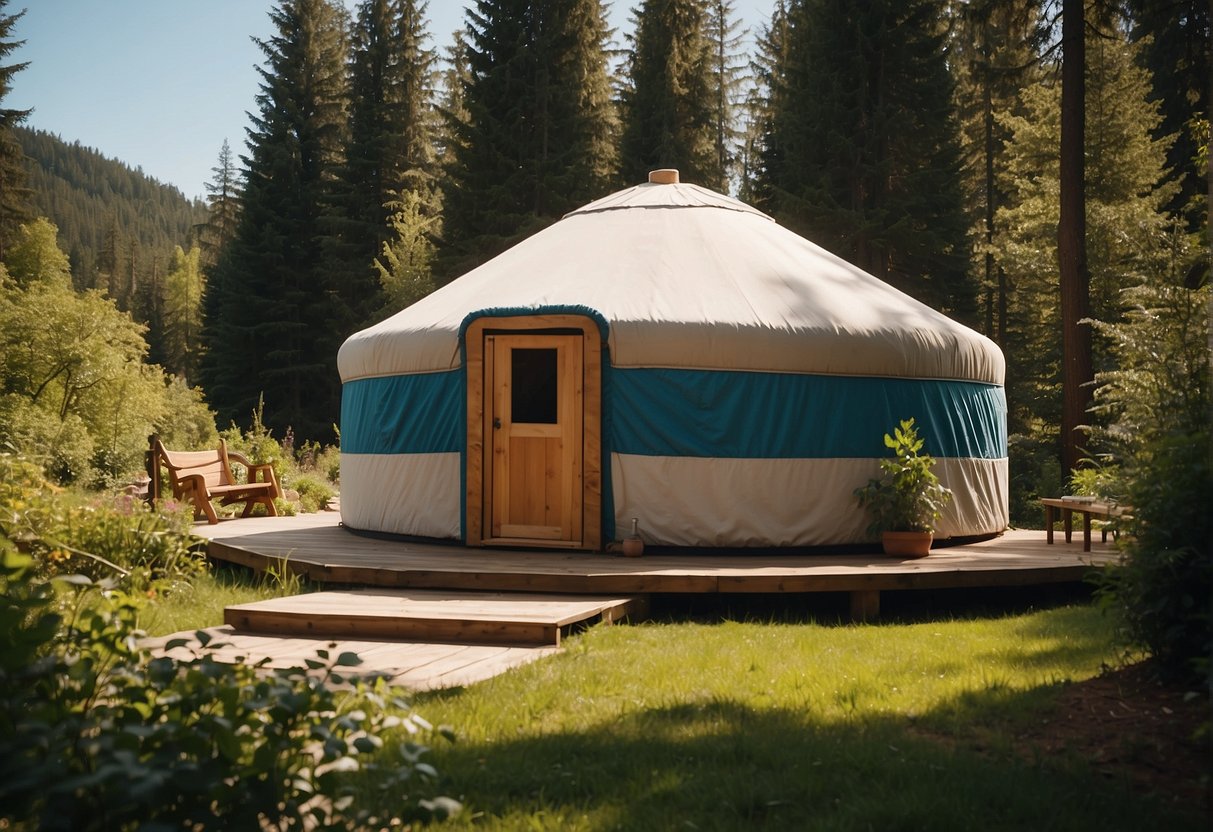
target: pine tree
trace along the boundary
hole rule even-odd
[[[1181,174],[1181,189],[1170,208],[1174,212],[1182,212],[1191,231],[1207,225],[1208,217],[1204,203],[1208,196],[1209,183],[1200,155],[1201,133],[1196,123],[1203,120],[1207,147],[1207,125],[1210,118],[1211,48],[1213,29],[1210,3],[1206,0],[1128,0],[1127,6],[1132,23],[1132,39],[1141,44],[1140,59],[1154,77],[1153,98],[1161,103],[1162,120],[1158,127],[1157,137],[1175,136],[1168,157],[1168,165]]]
[[[884,280],[962,320],[971,320],[975,311],[975,292],[966,272],[968,253],[960,174],[958,129],[952,101],[953,85],[946,62],[939,3],[928,0],[880,0],[859,5],[843,0],[801,0],[789,4],[786,54],[775,74],[774,107],[765,141],[758,189],[761,205],[783,223]]]
[[[468,72],[460,97],[467,114],[466,121],[450,120],[449,159],[444,187],[443,272],[448,279],[480,263],[588,201],[606,192],[615,163],[613,141],[615,125],[605,46],[609,33],[601,0],[480,0],[469,10],[466,49]]]
[[[163,281],[160,302],[162,306],[163,332],[162,367],[188,381],[196,376],[200,346],[201,314],[201,300],[205,290],[205,279],[201,264],[201,249],[193,246],[188,252],[177,246],[173,260]]]
[[[463,29],[452,32],[452,42],[446,49],[444,67],[440,72],[440,103],[437,109],[439,118],[435,131],[438,160],[444,169],[452,163],[452,147],[456,143],[458,129],[470,122],[470,116],[464,103],[463,91],[469,85],[471,80],[466,40]]]
[[[241,178],[227,138],[220,149],[217,165],[211,169],[215,177],[205,185],[207,193],[207,219],[197,229],[198,242],[202,253],[202,264],[207,268],[214,266],[222,253],[235,236],[239,215],[239,204],[241,189]]]
[[[732,0],[708,0],[708,22],[709,38],[712,48],[712,68],[715,96],[714,117],[716,162],[728,181],[738,174],[740,147],[745,132],[737,126],[741,95],[747,79],[744,73],[746,65],[739,57],[747,30],[738,31],[740,27]]]
[[[996,214],[995,255],[1009,282],[1007,349],[1019,371],[1008,375],[1009,429],[1021,438],[1019,448],[1039,448],[1036,464],[1045,458],[1054,470],[1069,472],[1059,461],[1062,415],[1062,313],[1058,301],[1059,146],[1061,133],[1061,92],[1054,76],[1047,74],[1020,94],[1022,115],[1004,113],[1000,119],[1011,134],[1001,187],[1010,199]],[[1167,141],[1151,137],[1160,120],[1157,105],[1149,102],[1150,78],[1134,61],[1134,48],[1123,40],[1088,31],[1085,148],[1086,251],[1090,278],[1089,299],[1092,317],[1108,322],[1119,319],[1124,288],[1153,282],[1156,275],[1170,270],[1173,218],[1165,211],[1177,187],[1166,179]],[[1112,369],[1106,344],[1094,341],[1093,363],[1097,371]],[[1054,492],[1064,484],[1055,476],[1053,482],[1040,482],[1036,487]],[[1014,459],[1012,467],[1022,472],[1034,465],[1030,459]],[[1094,418],[1084,412],[1084,424]]]
[[[658,168],[679,168],[682,180],[717,190],[727,190],[727,169],[717,151],[721,96],[728,98],[717,72],[718,62],[709,27],[709,15],[706,0],[644,0],[635,13],[635,27],[627,64],[628,83],[622,95],[621,119],[620,174],[625,183],[644,182],[649,171]],[[720,39],[721,49],[728,38],[726,25]]]
[[[266,58],[248,145],[240,216],[235,235],[212,274],[204,303],[205,351],[199,375],[221,420],[246,420],[264,392],[267,424],[282,434],[289,425],[299,437],[326,439],[337,416],[339,388],[334,359],[352,303],[324,258],[333,223],[335,185],[342,162],[347,97],[345,19],[341,6],[326,0],[283,0],[269,13],[276,33],[258,44]]]
[[[757,36],[755,52],[751,60],[752,82],[745,103],[745,133],[743,145],[739,195],[746,203],[762,200],[761,191],[765,164],[778,165],[778,148],[765,146],[767,137],[772,133],[775,114],[781,111],[784,105],[781,94],[785,88],[781,75],[788,65],[789,19],[787,3],[783,0],[776,0],[770,19]]]
[[[974,240],[972,272],[979,275],[982,294],[982,332],[1000,344],[1004,344],[1008,323],[1008,288],[1005,274],[997,268],[993,248],[996,211],[1006,203],[1007,195],[997,186],[1005,164],[1004,148],[1010,134],[998,121],[996,115],[1014,110],[1020,90],[1034,79],[1041,69],[1032,43],[1040,30],[1037,18],[1039,7],[1035,0],[973,0],[955,6],[949,40],[950,61],[956,78],[965,178],[966,202],[970,210],[970,226]]]
[[[383,303],[373,262],[391,236],[392,203],[401,199],[401,194],[415,194],[429,217],[438,214],[432,110],[434,53],[423,46],[428,37],[424,16],[427,3],[414,0],[362,0],[352,31],[350,134],[344,178],[341,263],[347,269],[351,295],[358,299],[353,323],[365,324]]]
[[[13,135],[14,128],[25,120],[32,111],[0,107],[0,258],[3,258],[7,246],[12,240],[20,225],[30,219],[29,200],[32,192],[27,186],[24,153]],[[0,62],[25,42],[11,39],[13,29],[25,12],[10,14],[4,13],[9,0],[0,0]],[[0,106],[11,90],[13,76],[27,66],[27,62],[0,66]]]

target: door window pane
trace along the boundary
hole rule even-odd
[[[515,423],[544,424],[557,424],[557,349],[511,349],[511,370],[512,382],[511,405],[511,420]]]

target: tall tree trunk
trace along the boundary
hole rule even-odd
[[[1058,243],[1063,351],[1062,381],[1063,401],[1061,433],[1063,475],[1077,467],[1087,434],[1082,428],[1091,397],[1093,376],[1090,327],[1079,322],[1089,316],[1089,275],[1085,245],[1085,171],[1084,167],[1085,117],[1085,58],[1083,0],[1063,0],[1062,46],[1063,56],[1062,79],[1060,169],[1060,209]]]

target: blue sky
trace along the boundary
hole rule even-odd
[[[9,56],[9,63],[29,61],[31,65],[16,75],[5,107],[35,109],[26,124],[97,149],[180,189],[189,197],[202,197],[225,137],[237,153],[243,153],[248,111],[253,110],[262,55],[251,39],[268,37],[270,0],[10,0],[6,13],[28,10],[15,27],[14,37],[27,43]],[[432,34],[440,47],[450,42],[450,33],[462,25],[465,0],[430,0],[428,14]],[[736,0],[735,5],[743,26],[755,30],[765,23],[774,0]],[[621,39],[632,8],[640,3],[615,1],[609,14]],[[356,0],[344,0],[352,9]]]

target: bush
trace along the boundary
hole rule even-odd
[[[1129,642],[1145,646],[1171,675],[1211,681],[1210,657],[1213,653],[1209,602],[1213,594],[1213,511],[1213,469],[1210,465],[1211,442],[1209,432],[1163,438],[1146,448],[1153,463],[1131,482],[1128,495],[1133,511],[1124,545],[1127,555],[1124,564],[1108,572],[1101,591],[1123,613]]]
[[[1147,648],[1168,672],[1210,681],[1210,599],[1213,594],[1213,479],[1209,417],[1213,403],[1211,390],[1208,311],[1210,288],[1190,289],[1177,280],[1136,287],[1125,292],[1128,308],[1123,320],[1114,324],[1093,322],[1094,328],[1114,343],[1118,368],[1097,375],[1096,410],[1111,417],[1103,438],[1120,453],[1132,517],[1124,543],[1127,556],[1124,566],[1111,572],[1103,588],[1104,597],[1123,612],[1130,644]]]
[[[296,477],[290,483],[290,487],[298,493],[301,510],[305,513],[312,513],[327,509],[335,493],[326,481],[315,475],[304,474]]]
[[[201,391],[197,388],[189,388],[181,378],[173,376],[169,379],[165,389],[166,412],[156,424],[155,430],[166,447],[177,449],[209,449],[217,447],[219,435],[216,429],[214,414],[206,404]]]
[[[44,471],[60,485],[89,482],[93,477],[92,461],[95,451],[94,441],[80,417],[70,413],[63,419],[41,407],[26,397],[15,394],[0,396],[0,449],[5,449],[37,462]]]
[[[46,482],[38,465],[11,455],[0,455],[0,749],[0,829],[93,830],[149,828],[202,830],[288,828],[357,829],[390,824],[355,805],[350,779],[354,771],[367,771],[404,806],[408,788],[423,788],[437,773],[421,760],[425,748],[405,742],[394,759],[383,752],[382,732],[399,726],[413,733],[430,727],[379,681],[372,689],[345,674],[361,662],[355,654],[318,651],[306,670],[219,663],[212,655],[217,645],[204,630],[166,646],[189,651],[189,658],[152,657],[140,644],[135,596],[114,587],[142,573],[155,589],[189,562],[186,539],[173,524],[180,515],[160,517],[135,504],[83,504]],[[399,817],[423,819],[457,805],[453,800],[414,800]],[[99,581],[63,570],[77,565],[108,577]]]
[[[54,587],[33,579],[32,560],[0,537],[0,745],[0,826],[48,830],[317,828],[354,830],[388,823],[355,806],[349,773],[370,768],[404,805],[406,780],[426,782],[436,772],[418,759],[425,749],[408,743],[390,764],[363,761],[383,746],[381,733],[388,728],[429,729],[417,715],[389,716],[407,706],[380,683],[372,690],[358,682],[353,693],[338,693],[334,687],[347,681],[344,669],[361,663],[356,654],[319,651],[309,663],[312,672],[216,662],[207,632],[197,632],[192,659],[154,658],[138,646],[134,603],[121,593],[104,592],[106,603],[97,606],[75,603],[70,618],[53,611]],[[453,801],[413,801],[401,817],[427,818],[426,805],[452,806]],[[170,647],[188,647],[191,640],[180,639]]]
[[[45,576],[80,573],[94,580],[106,579],[130,589],[145,589],[155,582],[167,584],[192,578],[205,568],[205,558],[195,551],[188,532],[192,516],[187,507],[168,503],[157,512],[135,498],[73,495],[66,493],[47,482],[36,464],[10,454],[0,455],[0,532],[33,559],[38,573]]]

